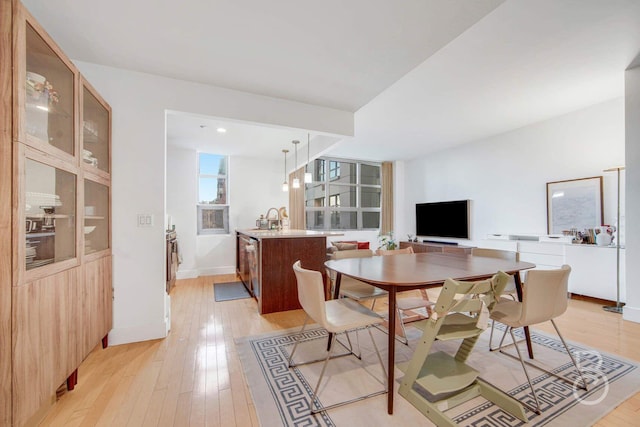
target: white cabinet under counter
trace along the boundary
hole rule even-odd
[[[572,271],[569,277],[569,293],[616,302],[617,296],[617,251],[615,246],[602,246],[583,244],[572,244],[570,236],[547,235],[501,234],[489,234],[487,238],[476,242],[478,247],[483,248],[505,250],[517,252],[520,261],[530,262],[536,264],[536,269],[554,269],[559,268],[564,264],[571,266]],[[625,267],[625,249],[620,247],[620,302],[626,302]],[[523,279],[526,283],[526,273],[523,273]]]
[[[589,245],[565,245],[565,262],[573,268],[569,278],[569,293],[587,296],[616,302],[617,294],[617,274],[616,247]],[[625,303],[626,299],[625,270],[625,248],[620,248],[620,301]]]
[[[519,260],[529,262],[536,264],[536,269],[553,269],[560,268],[565,262],[565,249],[566,245],[554,243],[532,242],[518,242]]]

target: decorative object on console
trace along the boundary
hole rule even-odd
[[[614,240],[613,234],[614,232],[614,228],[607,225],[603,225],[602,227],[597,227],[595,230],[595,243],[599,246],[607,246],[611,245]]]
[[[579,230],[592,228],[603,224],[602,199],[602,176],[552,182],[547,182],[547,221],[549,234],[560,234],[575,227]]]
[[[616,306],[603,306],[604,310],[621,314],[623,310],[622,307],[623,305],[620,301],[620,239],[621,234],[620,229],[620,220],[621,216],[620,207],[620,172],[625,169],[624,165],[623,166],[606,169],[603,172],[610,172],[614,171],[617,172],[617,210],[616,223],[617,239],[614,239],[616,248]]]

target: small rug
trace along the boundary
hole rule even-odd
[[[250,298],[251,296],[246,289],[243,283],[239,281],[236,282],[214,283],[214,297],[216,302],[235,300],[239,299]]]
[[[299,345],[294,358],[298,362],[321,357],[326,348],[326,333],[321,329],[309,329],[301,336],[298,329],[273,334],[236,339],[237,348],[260,423],[264,426],[334,426],[357,427],[425,425],[434,425],[397,392],[402,372],[396,369],[396,378],[393,415],[387,415],[385,394],[314,415],[309,415],[309,396],[317,381],[322,362],[289,369],[287,360],[294,344],[299,339],[311,339]],[[540,416],[526,410],[530,422],[525,426],[585,426],[592,425],[622,402],[640,390],[640,371],[636,363],[568,342],[590,386],[588,393],[570,383],[533,368],[529,369],[543,410]],[[351,356],[330,360],[319,394],[321,404],[327,406],[338,401],[381,390],[383,376],[368,334],[361,330],[358,334],[365,364]],[[489,331],[481,336],[467,363],[481,372],[481,377],[517,398],[532,403],[532,395],[519,362],[503,354],[488,351]],[[524,423],[482,398],[476,398],[446,413],[460,425],[485,426],[520,426]],[[536,331],[531,333],[537,362],[560,375],[576,380],[578,376],[559,340]],[[407,331],[411,341],[409,346],[396,343],[396,363],[409,360],[421,332],[412,326]],[[387,334],[374,329],[373,333],[386,365]],[[432,351],[455,352],[460,342],[437,342]]]

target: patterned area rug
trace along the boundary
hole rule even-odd
[[[383,426],[434,425],[397,393],[398,381],[403,373],[396,369],[395,400],[394,415],[387,415],[385,394],[314,415],[309,415],[309,395],[316,384],[322,362],[288,369],[287,361],[295,341],[302,338],[311,340],[300,345],[294,356],[296,361],[312,360],[322,356],[326,346],[326,334],[320,329],[309,329],[301,336],[298,330],[237,339],[237,348],[260,421],[263,426]],[[569,343],[590,386],[588,393],[571,383],[533,368],[530,370],[543,410],[541,416],[528,411],[529,422],[526,426],[590,426],[640,389],[640,371],[636,363]],[[364,364],[351,356],[332,360],[329,364],[319,392],[321,404],[327,406],[335,402],[382,389],[383,375],[367,333],[363,331],[358,333]],[[472,366],[481,372],[481,377],[517,398],[532,403],[532,396],[519,362],[505,355],[488,351],[488,330],[481,337],[468,362]],[[521,422],[491,403],[479,397],[447,412],[459,425],[478,426],[520,426]],[[579,377],[564,350],[560,341],[538,332],[532,332],[536,362],[558,374],[577,381]],[[396,344],[396,363],[410,359],[414,345],[421,332],[413,327],[407,331],[411,339],[409,346]],[[387,335],[374,329],[374,336],[385,363]],[[456,343],[436,343],[438,350],[453,352],[457,349]]]

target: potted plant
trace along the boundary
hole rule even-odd
[[[389,233],[385,235],[381,234],[378,235],[378,238],[380,245],[377,249],[392,250],[397,249],[398,245],[394,238],[393,233],[393,231],[390,231]]]

